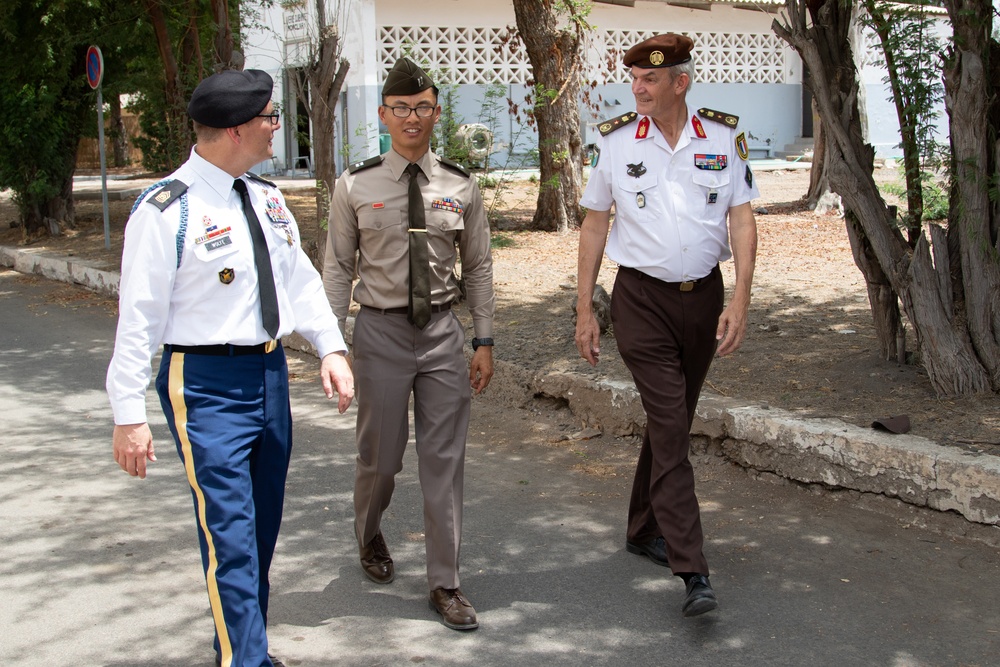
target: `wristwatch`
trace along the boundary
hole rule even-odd
[[[473,338],[471,343],[474,351],[475,351],[481,346],[493,346],[494,342],[493,338]]]

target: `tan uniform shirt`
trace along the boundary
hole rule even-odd
[[[343,323],[350,304],[353,278],[360,277],[352,295],[359,304],[376,308],[404,308],[408,302],[408,176],[404,173],[409,161],[391,149],[379,164],[343,173],[337,181],[329,216],[329,231],[323,278],[328,300]],[[443,164],[439,157],[429,151],[417,162],[423,174],[418,176],[425,208],[432,303],[438,305],[457,300],[461,294],[454,272],[458,251],[476,338],[492,337],[495,305],[490,244],[490,231],[480,191],[475,179]]]

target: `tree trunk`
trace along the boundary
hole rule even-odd
[[[211,10],[217,28],[214,43],[214,57],[218,70],[237,69],[233,56],[233,36],[230,26],[227,0],[211,0]]]
[[[191,78],[200,82],[204,77],[203,60],[200,41],[200,32],[198,26],[198,20],[200,12],[198,0],[190,0],[189,10],[190,18],[182,40],[182,55],[183,71]]]
[[[868,246],[863,248],[862,257],[873,258],[899,297],[917,338],[922,360],[935,391],[941,396],[990,390],[990,376],[973,346],[970,330],[962,327],[957,317],[954,327],[949,321],[949,312],[956,312],[941,301],[941,286],[948,282],[943,274],[950,271],[950,262],[940,262],[935,266],[927,239],[922,233],[915,248],[910,247],[896,226],[894,213],[883,201],[873,178],[874,148],[864,140],[863,114],[860,107],[860,83],[849,40],[852,28],[852,5],[838,0],[808,0],[786,0],[787,26],[776,20],[772,25],[773,30],[799,53],[810,73],[815,99],[824,126],[829,154],[829,177],[833,189],[841,195],[847,208],[855,215]],[[985,118],[985,112],[965,119],[970,132],[983,131],[983,123],[973,123],[972,118]],[[963,210],[988,218],[988,208],[970,208],[963,198]],[[964,164],[986,164],[968,155]],[[994,296],[1000,292],[995,281],[992,286]],[[963,274],[969,283],[962,253]],[[988,24],[988,20],[979,22],[979,29]],[[953,115],[952,133],[956,128]]]
[[[1000,244],[998,240],[996,212],[990,201],[990,191],[998,177],[997,149],[998,87],[990,56],[997,46],[991,43],[993,8],[990,3],[949,0],[946,4],[954,31],[954,45],[946,56],[944,70],[945,102],[950,118],[950,132],[952,151],[952,175],[959,205],[950,208],[949,235],[957,235],[962,279],[964,315],[976,356],[989,375],[994,391],[1000,391]]]
[[[129,163],[127,131],[123,123],[121,101],[118,95],[113,94],[109,96],[108,102],[110,107],[110,129],[109,134],[112,141],[113,162],[113,166],[117,168],[127,167]]]
[[[540,187],[533,225],[540,229],[565,232],[570,225],[577,226],[583,220],[579,202],[582,190],[582,141],[578,103],[580,83],[582,29],[578,21],[571,21],[569,27],[559,28],[554,0],[513,0],[517,27],[531,63],[535,82],[535,105],[533,111],[539,134]],[[567,8],[572,11],[573,4],[567,2]]]
[[[188,127],[184,90],[178,66],[169,37],[166,20],[159,0],[146,0],[146,7],[155,35],[158,49],[164,69],[166,104],[166,121],[168,132],[168,144],[166,152],[169,169],[173,170],[188,157],[191,147],[191,136]]]
[[[905,330],[902,323],[897,294],[893,289],[889,280],[879,265],[862,227],[852,210],[845,213],[845,221],[855,263],[865,277],[874,327],[881,357],[886,360],[895,360],[905,363]]]
[[[827,158],[826,141],[822,121],[814,127],[814,145],[809,187],[805,197],[808,209],[814,210],[818,204],[821,197],[830,190],[829,181],[827,174]],[[815,111],[816,106],[815,97],[813,97],[812,107]]]
[[[318,36],[310,46],[309,63],[296,71],[296,93],[304,108],[308,109],[312,132],[313,165],[317,189],[317,221],[313,237],[306,242],[305,249],[318,270],[322,271],[326,246],[327,231],[326,227],[330,197],[333,192],[336,180],[335,112],[350,65],[346,59],[341,58],[342,46],[337,25],[328,22],[324,0],[315,0],[315,6],[317,18]]]

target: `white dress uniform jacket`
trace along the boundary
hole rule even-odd
[[[721,123],[700,118],[688,107],[688,121],[675,147],[671,148],[650,118],[642,117],[602,136],[598,142],[599,156],[581,200],[581,207],[607,212],[615,205],[615,216],[606,249],[609,259],[667,282],[696,280],[707,276],[718,263],[731,257],[727,226],[728,209],[760,197],[748,164],[737,152],[737,130]]]
[[[115,350],[107,375],[107,386],[116,425],[146,422],[145,393],[152,374],[151,361],[160,344],[193,345],[257,345],[270,339],[263,328],[251,237],[238,192],[233,189],[234,177],[200,157],[194,148],[188,161],[169,177],[187,184],[186,201],[174,201],[162,211],[147,199],[138,204],[126,227],[120,287],[120,309]],[[279,337],[297,330],[316,347],[320,356],[347,349],[323,290],[322,280],[301,247],[298,227],[278,188],[243,175],[268,244],[280,311]],[[184,214],[187,219],[186,234],[177,236]],[[178,266],[178,243],[182,244]]]

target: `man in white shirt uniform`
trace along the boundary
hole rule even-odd
[[[273,81],[265,71],[222,71],[199,83],[188,106],[198,140],[186,164],[138,198],[127,226],[123,257],[117,337],[106,381],[115,421],[113,448],[115,461],[130,475],[145,478],[148,464],[156,460],[145,408],[145,393],[151,377],[151,360],[161,343],[164,351],[155,384],[192,491],[215,634],[216,662],[222,666],[256,667],[282,664],[267,652],[268,573],[280,525],[285,484],[292,443],[287,366],[280,338],[296,329],[320,351],[322,384],[329,399],[339,393],[338,408],[342,414],[353,400],[354,384],[345,344],[317,273],[302,249],[298,227],[276,186],[246,171],[272,155],[271,138],[281,124],[271,99]]]
[[[648,419],[633,485],[625,548],[671,570],[687,584],[682,614],[692,617],[716,609],[717,599],[708,578],[709,573],[689,451],[689,433],[700,391],[713,357],[734,352],[744,339],[756,251],[756,226],[749,200],[759,196],[750,170],[745,135],[736,131],[737,117],[708,109],[692,110],[685,101],[694,73],[691,38],[665,33],[646,40],[628,50],[622,61],[630,69],[637,110],[601,124],[598,158],[580,204],[588,210],[580,233],[576,343],[581,356],[595,366],[600,355],[600,331],[592,310],[593,292],[603,253],[620,265],[612,296],[612,318],[617,346],[636,383]],[[724,287],[718,263],[733,257],[736,273],[733,300],[724,308]],[[612,204],[616,209],[614,226],[609,220]]]

